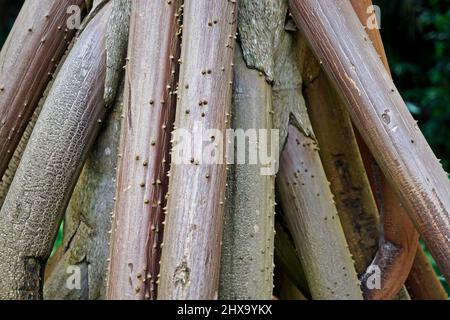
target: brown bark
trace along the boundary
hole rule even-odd
[[[401,205],[399,198],[392,189],[358,132],[357,138],[372,188],[377,197],[376,198],[381,215],[382,221],[382,228],[381,237],[379,243],[379,249],[372,264],[381,266],[382,280],[385,284],[381,290],[370,290],[364,285],[368,275],[363,275],[362,280],[364,290],[367,298],[376,299],[387,299],[396,294],[403,284],[408,276],[410,270],[418,247],[418,234],[406,211]],[[356,1],[351,0],[353,7],[381,59],[386,70],[390,73],[386,55],[380,33],[378,29],[373,27],[369,28],[366,24],[369,18],[367,11],[372,4],[371,0]]]
[[[407,281],[406,286],[413,300],[447,300],[448,296],[439,280],[436,276],[434,271],[423,250],[418,250],[410,273]]]
[[[111,261],[108,279],[108,299],[156,299],[161,245],[163,232],[162,220],[168,183],[170,129],[172,128],[175,112],[177,57],[177,23],[176,14],[179,7],[179,2],[137,0],[133,1],[129,48],[129,61],[126,68],[124,122],[122,135],[118,181],[111,249]]]
[[[373,17],[374,12],[368,12],[369,7],[373,5],[373,0],[350,0],[351,3],[361,23],[364,27],[366,32],[367,33],[383,64],[386,68],[388,72],[390,72],[389,67],[387,56],[386,56],[383,43],[379,29],[374,27],[374,28],[367,26],[367,22]]]
[[[359,20],[349,2],[345,1],[326,2],[322,0],[290,0],[293,15],[316,55],[323,64],[324,69],[344,99],[352,118],[388,180],[396,191],[411,218],[422,235],[446,278],[450,278],[450,255],[448,243],[450,236],[449,206],[450,190],[447,176],[412,118],[373,47],[369,42]]]
[[[45,264],[50,252],[62,216],[64,212],[88,151],[95,138],[101,120],[106,112],[103,101],[106,66],[106,32],[111,6],[107,3],[92,19],[83,31],[60,70],[43,108],[27,146],[1,211],[0,216],[0,272],[3,276],[0,280],[0,298],[36,299],[42,297],[42,282]]]
[[[365,299],[389,299],[394,297],[400,290],[405,280],[412,262],[411,256],[417,243],[417,234],[414,228],[405,212],[399,212],[399,207],[393,207],[397,202],[395,197],[392,193],[386,192],[383,223],[385,227],[380,239],[377,252],[378,226],[378,211],[366,173],[350,118],[341,99],[330,84],[325,74],[321,73],[319,64],[313,57],[305,59],[308,63],[319,67],[307,67],[316,71],[308,74],[312,80],[306,84],[305,93],[309,108],[309,112],[318,138],[321,155],[327,175],[331,182],[331,187],[335,196],[336,204],[351,251],[355,260],[355,265],[358,272],[361,276]],[[381,288],[376,290],[370,289],[366,286],[368,278],[372,275],[374,266],[380,267],[381,283]],[[364,160],[371,156],[366,147],[363,154]],[[368,169],[372,178],[374,174],[372,162]],[[403,219],[407,219],[405,224]]]
[[[197,155],[193,155],[189,164],[172,163],[163,250],[161,264],[161,279],[158,296],[161,299],[212,299],[217,297],[220,264],[220,242],[222,238],[222,231],[226,177],[226,164],[207,164],[202,162]],[[217,129],[223,133],[228,126],[231,101],[232,64],[234,53],[234,37],[236,29],[236,2],[232,1],[187,0],[184,4],[184,22],[179,85],[179,101],[177,107],[176,126],[194,135],[205,133],[196,126],[202,124],[207,129]],[[181,149],[175,140],[172,155]],[[223,154],[217,157],[225,162]],[[214,143],[223,144],[218,138]],[[193,141],[197,144],[201,141]]]
[[[66,29],[66,22],[70,15],[67,12],[67,8],[72,5],[77,5],[85,12],[85,0],[63,0],[59,1],[49,0],[36,1],[28,0],[24,4],[18,17],[0,53],[0,178],[4,174],[24,131],[38,103],[60,60],[76,31]]]
[[[385,218],[385,237],[389,242],[397,244],[399,247],[404,248],[408,245],[408,240],[413,243],[416,231],[409,219],[404,209],[400,206],[400,202],[395,193],[386,181],[383,175],[379,174],[381,182],[379,188],[383,195],[379,201],[384,203]],[[413,258],[413,245],[412,247],[402,251],[397,259],[397,264],[402,267],[403,272],[406,272],[411,261],[414,259],[413,266],[406,281],[407,285],[411,281],[409,288],[414,288],[415,296],[420,295],[418,292],[419,288],[417,280],[420,278],[424,286],[424,291],[421,297],[423,298],[431,291],[426,288],[428,283],[435,284],[436,288],[441,287],[436,291],[437,295],[443,297],[439,293],[445,293],[437,278],[435,273],[430,264],[424,257],[426,257],[421,247],[417,245],[417,253],[414,253],[415,259]],[[369,18],[368,7],[372,5],[372,0],[351,0],[353,6],[368,35],[381,59],[387,71],[390,73],[388,62],[379,30],[376,28],[368,28],[366,23]],[[375,162],[366,145],[359,135],[360,146],[368,171],[372,173],[373,178],[376,171],[380,171],[379,167],[374,167]],[[389,225],[393,225],[404,222],[404,226],[399,228],[389,228]],[[372,187],[376,184],[372,179]]]
[[[54,81],[50,81],[31,118],[16,148],[13,155],[3,176],[0,182],[0,208],[1,208],[7,195],[9,189],[22,157],[29,139],[31,135],[38,118],[52,85]]]

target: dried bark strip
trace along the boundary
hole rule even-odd
[[[222,236],[226,174],[226,165],[201,163],[198,155],[194,155],[190,164],[183,164],[172,162],[168,200],[167,216],[161,267],[161,279],[158,298],[165,299],[212,299],[217,297],[220,263],[220,243]],[[186,130],[194,136],[206,133],[201,130],[202,124],[206,130],[217,129],[224,134],[229,122],[231,99],[232,64],[234,53],[234,37],[236,30],[236,1],[186,0],[184,4],[184,21],[179,88],[180,99],[177,108],[176,127]],[[211,147],[216,143],[224,145],[219,136],[214,138]],[[172,157],[181,146],[174,140],[175,147],[172,151]],[[218,159],[225,163],[224,155],[216,153]]]
[[[52,299],[75,300],[86,299],[93,300],[106,298],[106,279],[109,255],[110,233],[116,186],[117,162],[122,119],[123,97],[123,85],[122,85],[115,104],[88,156],[69,203],[64,220],[64,237],[58,254],[53,255],[47,263],[44,288],[44,299]],[[78,266],[84,272],[81,290],[74,290],[67,287],[67,280],[72,275],[70,267]],[[54,264],[50,271],[48,266]]]
[[[273,283],[274,220],[275,207],[275,182],[274,175],[262,175],[263,165],[246,163],[233,165],[228,171],[228,180],[222,248],[219,299],[246,299],[267,300],[272,299]],[[270,135],[272,127],[272,87],[257,70],[248,69],[243,58],[239,45],[235,50],[234,69],[233,116],[233,128],[245,132],[250,129],[255,130],[265,129]],[[249,137],[249,147],[245,153],[246,159],[250,159],[250,146],[255,148],[253,152],[258,153],[258,147],[262,141],[255,137]],[[270,152],[270,140],[266,149]]]
[[[44,266],[49,255],[62,215],[65,210],[86,156],[99,128],[99,124],[106,111],[103,104],[104,84],[106,68],[105,37],[111,7],[108,3],[90,22],[81,34],[76,44],[69,54],[60,71],[50,92],[25,151],[0,214],[0,272],[3,276],[0,280],[0,298],[35,299],[42,296]]]
[[[25,129],[37,106],[39,101],[59,62],[74,35],[76,30],[69,30],[65,27],[70,16],[67,10],[70,5],[77,5],[85,12],[85,0],[63,0],[59,1],[49,0],[36,1],[28,0],[24,4],[11,32],[8,37],[0,53],[0,178],[4,174]]]
[[[162,241],[163,230],[162,226],[163,212],[168,184],[168,176],[170,131],[174,121],[176,96],[177,22],[176,16],[179,2],[137,0],[133,2],[125,90],[124,124],[121,141],[121,152],[111,248],[111,261],[109,273],[107,294],[109,299],[156,299],[157,280],[159,275],[160,245]]]
[[[367,37],[350,3],[346,1],[327,2],[323,0],[290,0],[293,15],[316,55],[323,64],[325,71],[345,101],[351,116],[388,180],[394,188],[415,224],[422,235],[446,278],[450,279],[450,247],[448,243],[450,236],[449,204],[450,190],[447,176],[412,118],[372,45],[367,41]]]

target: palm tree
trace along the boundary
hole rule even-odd
[[[406,281],[416,297],[446,300],[446,295],[417,245],[420,233],[448,281],[450,276],[450,258],[447,241],[450,236],[448,178],[414,122],[389,75],[387,61],[378,29],[369,28],[367,21],[374,21],[370,1],[280,0],[100,0],[46,0],[39,4],[26,0],[0,55],[0,194],[0,299],[271,299],[274,293],[280,298],[345,299],[407,299]],[[62,245],[52,255],[52,247],[62,220],[64,224]],[[75,16],[84,22],[75,31],[66,23]],[[243,149],[244,164],[234,161]],[[258,164],[248,163],[256,155]],[[260,137],[269,131],[268,141]]]

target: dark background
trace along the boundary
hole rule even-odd
[[[450,171],[450,0],[377,0],[373,2],[381,7],[381,32],[395,82],[415,119],[419,121],[419,126],[439,159],[441,159],[446,171]]]
[[[418,122],[421,129],[438,158],[442,159],[443,165],[447,172],[450,171],[450,0],[373,0],[374,4],[379,6],[381,10],[381,32],[395,83],[406,102],[411,113]],[[2,46],[24,0],[0,0],[0,46]],[[439,277],[450,293],[450,290],[443,277]],[[61,241],[61,231],[58,238],[56,245]],[[430,259],[436,267],[430,255],[428,253]]]

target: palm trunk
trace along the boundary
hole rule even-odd
[[[163,211],[168,184],[169,146],[170,136],[175,110],[177,60],[177,23],[176,14],[180,4],[176,0],[170,5],[164,1],[133,0],[128,62],[125,89],[124,125],[122,136],[116,206],[114,210],[114,224],[112,236],[111,261],[108,284],[108,299],[156,299],[160,254],[163,232]]]
[[[302,30],[316,55],[322,63],[326,72],[346,102],[351,116],[387,178],[398,194],[408,213],[421,233],[443,273],[450,279],[450,254],[447,240],[450,236],[449,206],[450,192],[447,176],[408,111],[372,45],[368,41],[360,23],[349,2],[343,1],[332,2],[304,0],[292,0],[290,3],[295,20]]]
[[[0,53],[0,178],[4,174],[25,129],[36,108],[43,93],[68,45],[75,34],[75,30],[68,30],[66,27],[69,16],[67,10],[70,5],[77,5],[85,12],[85,0],[63,0],[59,1],[49,0],[38,1],[32,0],[27,0],[23,6],[11,32]]]
[[[222,236],[226,178],[226,164],[203,164],[196,154],[197,159],[193,156],[189,164],[181,164],[172,160],[164,242],[161,263],[161,279],[158,296],[161,299],[211,299],[217,297],[220,265],[220,244]],[[187,131],[195,136],[199,134],[203,136],[202,125],[207,129],[216,129],[223,133],[228,126],[231,101],[232,64],[234,53],[234,37],[236,29],[236,6],[234,1],[187,0],[184,4],[184,23],[179,84],[179,101],[177,106],[176,127]],[[224,144],[218,136],[213,143]],[[172,151],[172,155],[178,151],[180,146],[176,145]],[[219,160],[225,161],[223,155],[218,155]]]

